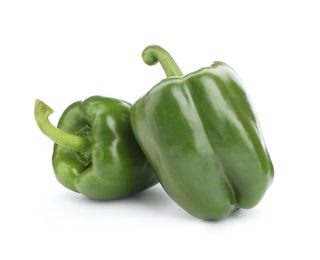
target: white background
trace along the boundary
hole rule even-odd
[[[1,156],[0,221],[0,259],[251,259],[319,259],[320,214],[318,210],[320,194],[319,145],[319,110],[320,10],[316,1],[200,1],[131,1],[127,0],[119,1],[4,1],[0,1],[0,70]],[[55,179],[51,165],[52,142],[42,134],[36,125],[33,115],[34,100],[39,97],[56,111],[50,118],[55,125],[62,112],[71,103],[96,94],[123,99],[132,103],[165,76],[160,65],[149,67],[141,60],[141,52],[148,44],[159,44],[170,52],[185,74],[210,64],[215,60],[224,61],[233,67],[244,82],[259,116],[265,139],[275,167],[274,182],[259,205],[252,210],[242,210],[222,221],[214,222],[199,220],[189,215],[172,201],[159,185],[130,198],[115,201],[97,202],[65,189]]]

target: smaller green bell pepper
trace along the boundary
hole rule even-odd
[[[125,101],[99,96],[92,96],[82,102],[79,101],[72,104],[65,110],[60,119],[57,128],[51,124],[48,118],[53,112],[51,108],[40,100],[36,100],[35,105],[35,118],[38,125],[42,132],[55,142],[52,159],[53,167],[57,180],[64,186],[73,191],[81,193],[88,197],[95,199],[112,199],[121,198],[144,190],[158,183],[153,171],[134,137],[131,129],[129,115],[131,105]]]

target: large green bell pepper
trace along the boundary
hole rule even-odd
[[[130,124],[129,113],[131,105],[125,101],[98,96],[93,96],[81,102],[76,102],[70,105],[64,112],[59,120],[57,128],[51,124],[48,118],[54,111],[40,100],[36,100],[35,105],[35,118],[38,125],[42,132],[55,142],[52,160],[55,176],[60,183],[72,191],[79,192],[90,198],[97,199],[114,199],[124,197],[129,195],[147,189],[158,182],[151,168],[133,135]]]
[[[184,76],[173,59],[165,50],[158,46],[148,46],[143,53],[143,60],[149,65],[153,65],[159,61],[168,77],[160,82],[134,104],[131,109],[131,123],[135,137],[146,155],[164,189],[181,207],[194,216],[203,219],[223,219],[236,209],[243,208],[251,208],[258,204],[272,182],[274,174],[273,166],[268,153],[256,115],[244,89],[243,84],[232,68],[222,62],[216,62],[210,67],[204,68]]]

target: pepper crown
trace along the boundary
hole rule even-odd
[[[161,65],[165,72],[167,77],[178,76],[183,76],[182,72],[174,60],[168,52],[161,47],[156,45],[150,45],[144,49],[143,54],[142,52],[142,57],[144,61],[147,65],[155,65],[159,61]]]
[[[89,138],[75,135],[65,132],[56,127],[50,122],[48,118],[54,111],[53,109],[46,104],[40,100],[36,99],[35,103],[34,112],[36,122],[41,131],[47,136],[55,143],[64,147],[75,151],[80,153],[84,155],[90,153],[91,145],[91,141]]]

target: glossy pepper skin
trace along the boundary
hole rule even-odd
[[[249,209],[257,205],[272,182],[274,174],[273,166],[264,141],[257,117],[239,78],[232,68],[223,62],[215,62],[212,66],[201,69],[184,76],[172,58],[165,50],[158,46],[148,46],[143,53],[143,59],[148,65],[152,65],[159,61],[164,69],[168,77],[160,82],[134,104],[131,109],[131,124],[137,140],[147,157],[163,187],[172,199],[193,216],[203,219],[221,219],[227,217],[235,210],[241,208]]]
[[[52,109],[40,100],[36,100],[35,105],[35,117],[40,130],[55,142],[52,159],[53,167],[57,180],[64,186],[73,191],[81,193],[88,197],[95,199],[115,199],[124,197],[146,189],[154,185],[158,182],[151,168],[133,135],[130,124],[129,113],[131,105],[124,101],[116,99],[98,96],[93,96],[81,102],[76,102],[72,104],[65,110],[60,119],[57,128],[52,125],[48,119],[49,115],[53,113]]]

